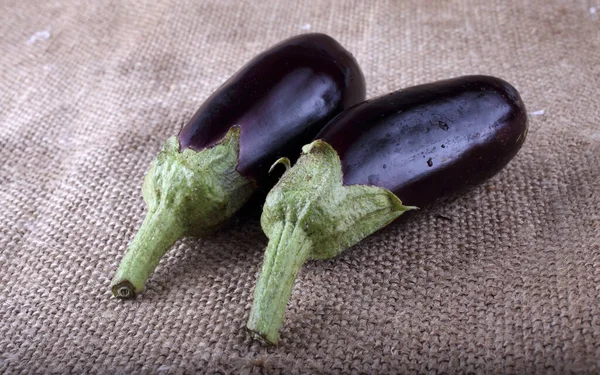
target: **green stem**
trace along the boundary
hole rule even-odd
[[[254,301],[251,310],[247,328],[259,335],[262,339],[271,344],[277,344],[279,330],[282,324],[287,304],[291,296],[293,286],[300,269],[308,257],[312,247],[312,243],[301,228],[293,223],[287,221],[277,223],[273,229],[272,235],[266,250],[262,268],[254,293]]]
[[[174,242],[185,235],[201,237],[209,234],[228,220],[244,205],[256,189],[256,185],[254,181],[243,176],[236,171],[239,153],[239,127],[232,127],[221,141],[212,147],[197,151],[188,148],[180,152],[180,145],[177,137],[169,137],[161,151],[153,161],[145,177],[142,189],[143,196],[148,208],[148,213],[139,231],[136,235],[119,267],[111,286],[113,294],[119,298],[131,298],[141,291],[146,280],[159,263],[160,259]]]
[[[261,226],[269,239],[262,270],[257,283],[254,299],[247,327],[269,343],[276,344],[278,340],[278,331],[281,326],[287,303],[290,298],[294,281],[303,263],[308,259],[330,259],[396,219],[403,213],[416,207],[404,206],[398,197],[384,188],[364,185],[342,186],[342,169],[338,153],[326,142],[318,140],[302,148],[303,152],[295,165],[287,170],[266,197],[261,218]]]
[[[177,212],[170,208],[162,205],[155,210],[148,212],[141,226],[129,247],[117,271],[112,283],[112,293],[118,298],[133,298],[142,290],[147,279],[157,266],[161,258],[176,241],[184,235],[181,225],[177,218]]]

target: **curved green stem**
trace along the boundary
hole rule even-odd
[[[179,152],[179,143],[176,137],[172,137],[167,140],[163,149],[156,157],[146,175],[142,189],[144,200],[148,207],[148,213],[119,267],[111,286],[113,294],[118,298],[132,298],[142,290],[145,282],[158,264],[160,259],[176,240],[184,236],[204,236],[211,233],[226,222],[237,211],[244,205],[256,189],[255,182],[239,174],[236,170],[239,152],[239,128],[233,126],[218,145],[199,151],[188,149]]]
[[[247,328],[259,335],[266,343],[277,344],[279,331],[283,321],[287,303],[291,296],[294,283],[300,269],[309,256],[311,248],[311,242],[301,228],[290,222],[277,224],[273,229],[272,236],[267,247],[261,273],[254,292],[254,303],[251,310]]]
[[[147,279],[157,266],[160,260],[168,250],[184,233],[178,221],[176,212],[162,206],[156,210],[148,213],[130,245],[113,279],[112,292],[118,298],[132,298],[141,292]]]
[[[400,199],[391,192],[380,187],[359,185],[343,186],[340,160],[335,150],[325,142],[318,140],[303,147],[303,153],[294,167],[285,172],[277,184],[267,195],[261,218],[261,226],[269,239],[262,270],[255,290],[254,299],[247,327],[269,343],[276,344],[283,319],[287,302],[290,298],[294,281],[303,263],[308,259],[329,259],[393,221],[405,212],[417,208],[403,205]]]

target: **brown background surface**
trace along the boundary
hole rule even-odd
[[[216,373],[445,373],[585,373],[600,372],[600,88],[600,13],[600,3],[589,1],[295,1],[34,1],[0,0],[0,48],[0,373]],[[244,329],[266,240],[255,217],[245,214],[234,226],[208,239],[184,239],[171,250],[137,301],[113,300],[107,286],[145,211],[140,190],[145,170],[165,139],[175,133],[212,91],[257,53],[288,36],[309,30],[329,33],[355,54],[365,73],[370,97],[411,85],[472,73],[492,74],[508,80],[519,89],[532,115],[529,136],[522,150],[503,172],[487,183],[449,203],[440,204],[382,230],[333,260],[307,263],[297,280],[278,347],[262,347]]]

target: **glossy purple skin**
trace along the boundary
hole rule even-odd
[[[482,182],[497,173],[514,157],[525,140],[527,129],[527,116],[525,107],[516,89],[502,79],[486,76],[466,76],[404,89],[354,106],[333,119],[316,137],[329,143],[338,153],[342,161],[343,179],[345,185],[360,184],[380,186],[392,191],[407,205],[423,206],[466,187]]]
[[[293,157],[299,155],[302,146],[310,142],[326,123],[343,110],[365,99],[365,84],[363,75],[354,57],[332,38],[323,34],[304,34],[286,40],[255,57],[206,100],[178,136],[181,149],[189,148],[198,151],[218,143],[232,126],[240,126],[240,154],[237,169],[242,175],[255,179],[260,183],[267,180],[268,169],[281,156]]]

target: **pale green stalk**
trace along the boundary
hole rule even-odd
[[[110,286],[114,295],[119,298],[132,298],[142,290],[146,281],[168,249],[180,238],[186,236],[204,236],[211,233],[225,222],[245,204],[257,187],[254,181],[240,175],[236,170],[239,152],[239,127],[233,127],[218,144],[198,152],[190,149],[179,151],[179,143],[176,137],[172,137],[167,140],[163,149],[154,160],[145,178],[142,190],[144,199],[148,207],[146,217],[126,253]]]
[[[404,206],[398,197],[388,190],[379,187],[359,185],[343,186],[340,160],[334,149],[325,142],[318,140],[303,147],[303,153],[295,166],[289,169],[267,196],[261,219],[262,229],[270,240],[266,250],[261,273],[255,289],[254,300],[247,327],[269,343],[276,344],[285,313],[286,305],[290,298],[294,282],[303,263],[308,259],[329,259],[393,221],[403,213],[416,207]]]

